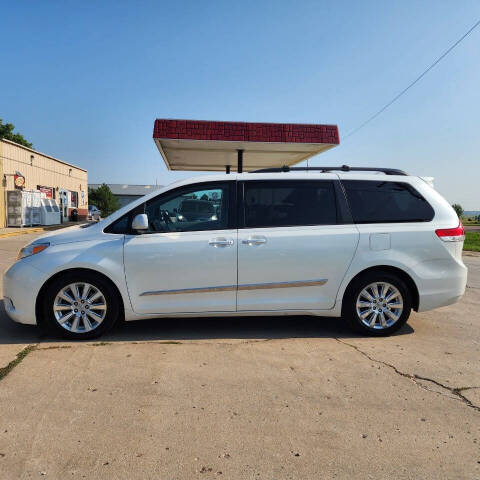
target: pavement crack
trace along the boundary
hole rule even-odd
[[[33,345],[29,345],[24,348],[17,354],[15,359],[10,362],[4,367],[0,368],[0,381],[4,379],[13,369],[23,361],[25,357],[37,348],[37,344]]]
[[[413,373],[413,374],[401,371],[395,366],[387,362],[373,358],[372,356],[365,352],[355,345],[342,340],[338,338],[335,338],[336,341],[352,348],[371,361],[380,364],[393,370],[397,374],[403,377],[410,379],[414,384],[423,389],[444,396],[448,396],[444,393],[429,389],[428,387],[420,383],[419,381],[429,382],[449,392],[449,393],[455,397],[449,397],[462,402],[468,407],[480,412],[480,406],[474,404],[466,397],[462,393],[463,391],[480,388],[476,386],[468,387],[453,387],[443,384],[436,380]]]
[[[250,344],[270,342],[278,339],[275,338],[255,339],[248,339],[241,341],[234,342],[230,341],[223,341],[228,339],[219,338],[215,341],[207,342],[196,339],[168,340],[158,341],[140,341],[122,342],[119,344],[146,345],[178,345],[187,346],[210,345],[231,346],[246,345]],[[111,342],[109,343],[105,343],[105,345],[112,345],[115,343]],[[87,345],[92,347],[92,344]]]
[[[54,345],[54,346],[41,347],[37,347],[37,350],[51,350],[64,349],[68,349],[73,347],[70,345],[64,345],[58,346]]]
[[[177,345],[188,346],[209,345],[232,346],[244,345],[269,342],[278,339],[274,338],[268,338],[264,339],[253,339],[235,342],[217,341],[219,342],[203,342],[195,339],[179,340],[145,341],[119,341],[88,343],[81,342],[67,345],[54,345],[44,346],[39,345],[35,348],[40,351],[47,350],[68,349],[76,347],[89,347],[87,348],[96,347],[112,346],[129,345]]]

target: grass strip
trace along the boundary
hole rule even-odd
[[[36,345],[29,345],[22,350],[17,354],[15,359],[10,362],[7,366],[0,368],[0,381],[4,379],[17,365],[21,363],[26,356],[36,349]]]
[[[466,236],[463,249],[467,251],[475,251],[479,252],[480,250],[480,232],[465,232]]]

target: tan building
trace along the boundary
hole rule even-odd
[[[24,181],[23,190],[40,190],[49,198],[54,198],[62,210],[63,219],[67,220],[74,208],[78,209],[79,218],[85,218],[88,212],[88,179],[86,170],[20,145],[3,138],[0,142],[0,227],[6,226],[6,191],[18,189],[15,185],[15,180],[19,185]]]

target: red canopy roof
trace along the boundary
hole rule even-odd
[[[237,169],[238,150],[243,151],[243,170],[246,171],[284,165],[293,165],[339,144],[338,126],[333,125],[231,122],[186,120],[156,119],[154,127],[153,138],[168,168],[172,170],[207,170],[220,171],[231,165],[232,170]]]

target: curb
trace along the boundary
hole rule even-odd
[[[0,238],[6,238],[16,236],[33,233],[48,231],[46,228],[30,228],[28,229],[22,229],[18,231],[5,233],[0,233]]]
[[[81,225],[86,222],[79,222],[77,223],[73,223],[61,224],[52,226],[36,227],[30,227],[24,228],[18,227],[18,231],[16,228],[15,230],[3,233],[0,233],[0,239],[5,238],[22,235],[28,234],[59,230],[72,226]]]

